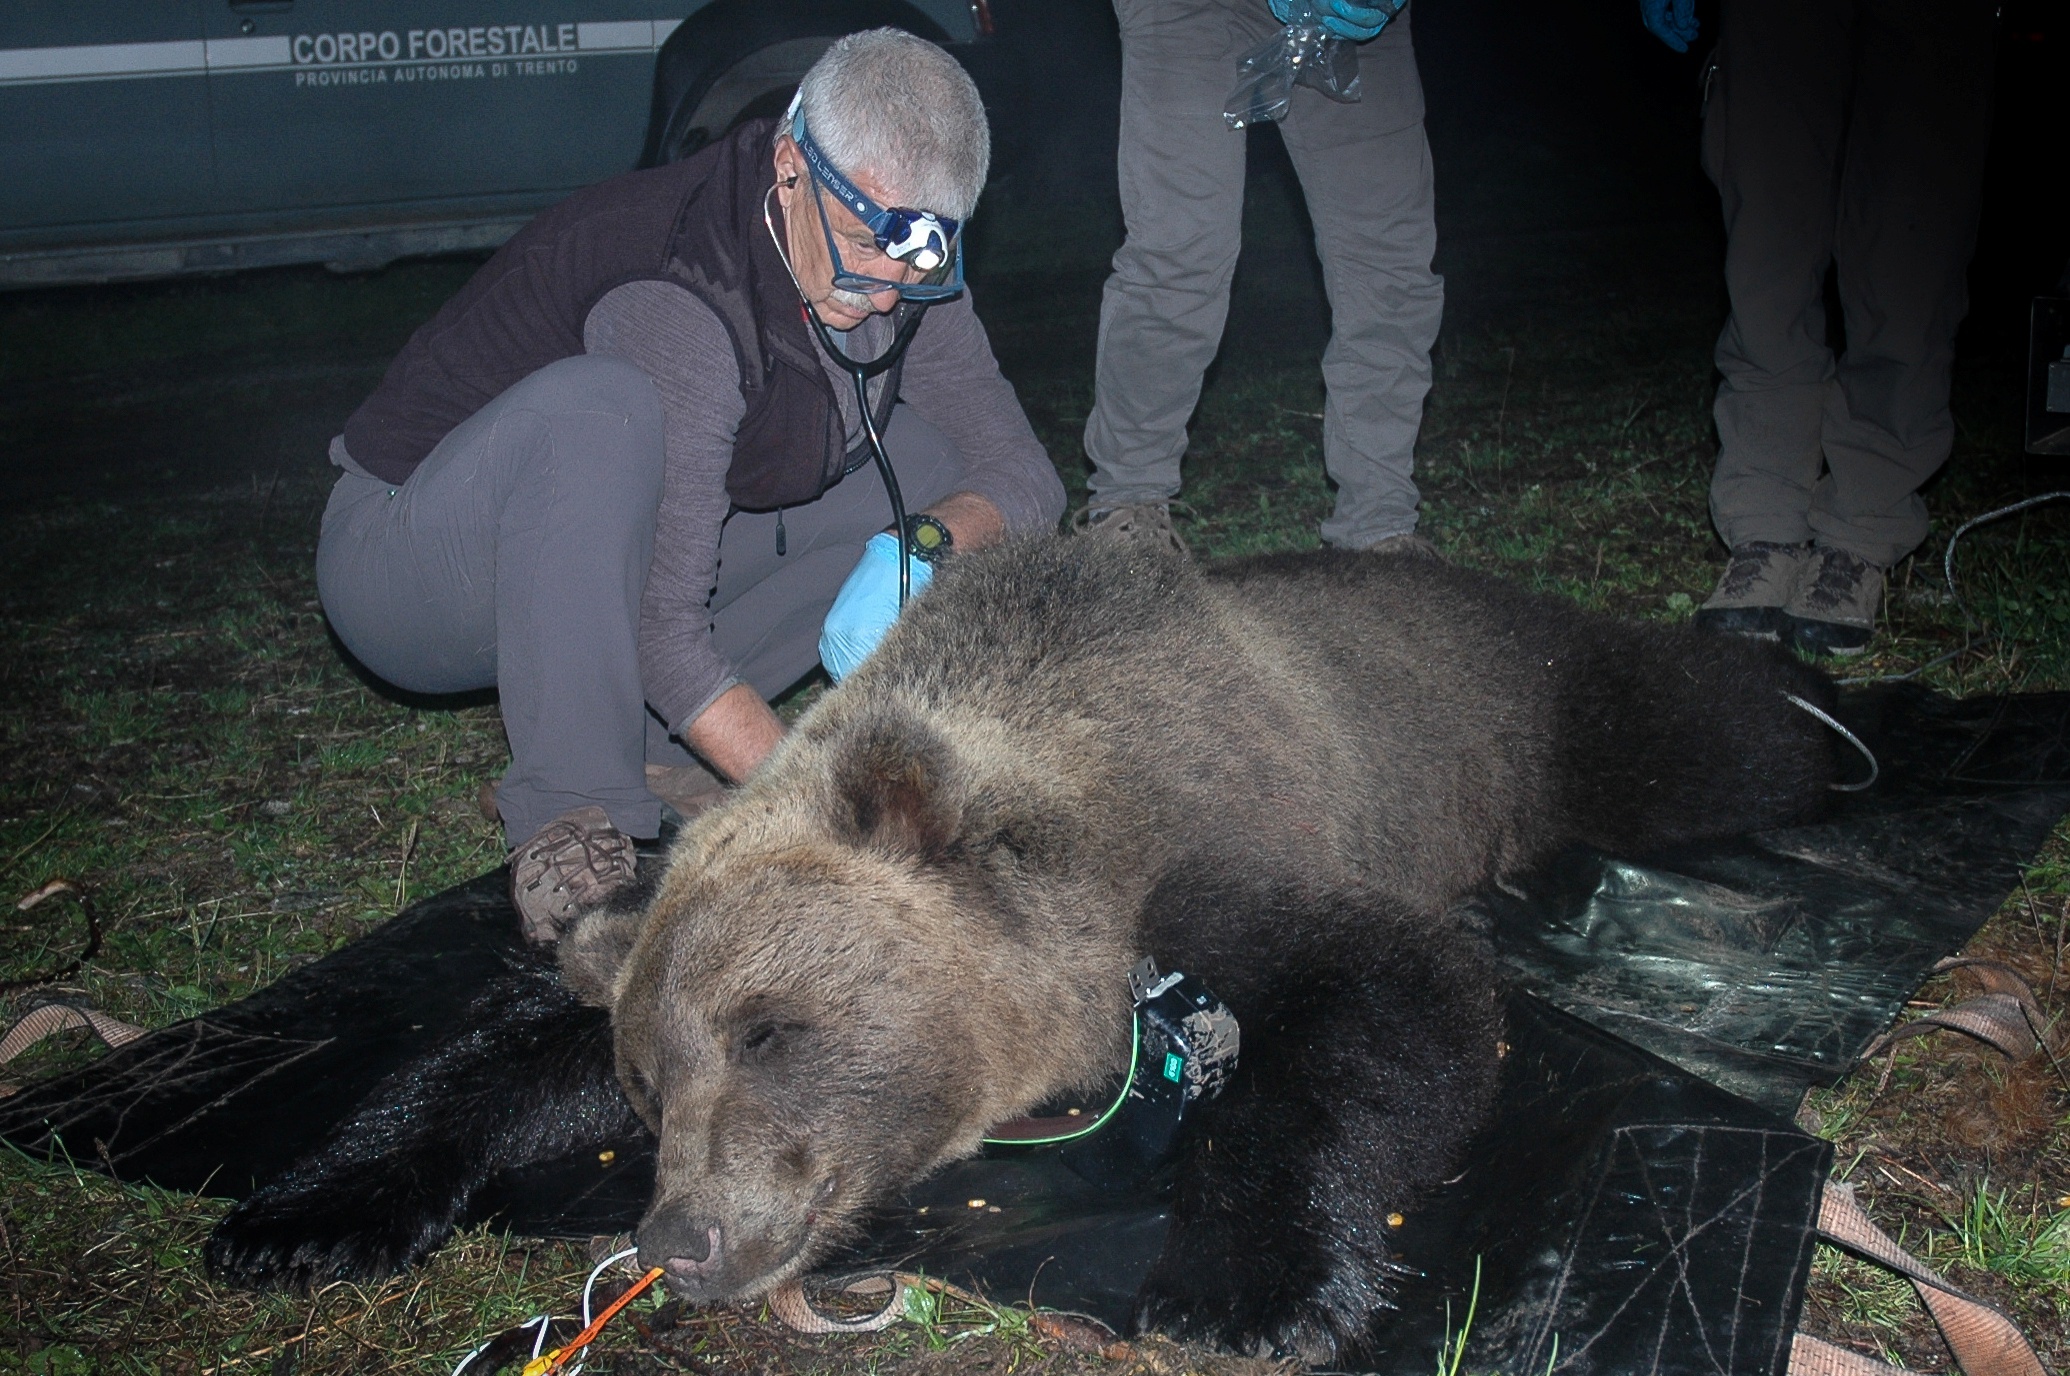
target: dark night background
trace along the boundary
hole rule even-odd
[[[1716,197],[1696,163],[1703,42],[1676,56],[1642,29],[1634,2],[1528,6],[1503,0],[1418,0],[1414,20],[1438,179],[1439,269],[1448,281],[1441,355],[1468,335],[1528,339],[1606,310],[1629,318],[1634,359],[1664,347],[1706,347],[1724,316]],[[443,260],[342,279],[311,267],[208,280],[52,290],[0,296],[0,463],[18,497],[110,491],[135,481],[202,487],[282,472],[322,481],[324,444],[410,330],[467,276],[476,260]],[[1100,284],[1121,230],[1112,179],[1119,60],[1111,11],[1098,0],[999,0],[997,41],[968,55],[994,113],[999,169],[972,231],[970,274],[1008,375],[1021,384],[1088,382]],[[1963,366],[2021,367],[2028,298],[2053,287],[2070,253],[2063,130],[2070,127],[2070,77],[2060,15],[2035,0],[2005,6],[1996,124],[1969,315],[1960,338]],[[1297,186],[1274,131],[1253,131],[1246,243],[1219,375],[1319,356],[1328,320]],[[1047,435],[1062,468],[1083,464],[1074,449]]]
[[[1580,309],[1613,293],[1672,292],[1723,320],[1727,308],[1718,271],[1723,245],[1716,194],[1697,164],[1702,70],[1716,26],[1715,6],[1700,6],[1705,35],[1686,56],[1673,53],[1642,29],[1636,3],[1525,5],[1497,0],[1422,0],[1413,15],[1437,177],[1440,269],[1448,278],[1446,333],[1501,323],[1525,329],[1542,312]],[[982,225],[995,236],[1038,237],[1034,188],[1053,198],[1066,290],[1052,303],[1074,313],[1096,299],[1105,258],[1070,220],[1077,204],[1112,242],[1120,235],[1112,188],[1118,67],[1111,16],[1104,5],[1048,0],[1007,0],[995,7],[1008,42],[974,62],[995,107],[1003,172],[994,185],[1030,223]],[[2028,297],[2052,291],[2070,260],[2070,61],[2062,14],[2037,0],[2003,5],[1997,109],[1963,355],[2024,351]],[[1224,363],[1247,347],[1319,351],[1326,327],[1318,269],[1295,235],[1306,236],[1297,183],[1272,129],[1251,134],[1251,216]],[[980,252],[973,274],[981,288],[1012,281],[1022,256],[1006,266]],[[1090,350],[1090,336],[1073,333],[1068,347]]]

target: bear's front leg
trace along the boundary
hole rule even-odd
[[[1159,964],[1197,974],[1229,1004],[1242,1025],[1238,1072],[1223,1097],[1202,1107],[1186,1138],[1170,1233],[1136,1301],[1135,1325],[1259,1355],[1295,1356],[1311,1364],[1328,1364],[1357,1349],[1376,1315],[1390,1304],[1389,1214],[1411,1210],[1422,1193],[1446,1178],[1494,1098],[1500,1024],[1487,945],[1480,935],[1369,896],[1251,896],[1244,906],[1254,921],[1236,919],[1225,895],[1212,916],[1156,941]]]
[[[302,1288],[334,1279],[376,1280],[415,1264],[446,1241],[483,1184],[498,1170],[551,1159],[637,1131],[638,1124],[616,1084],[607,1015],[581,1005],[548,970],[513,975],[477,997],[466,1021],[467,1033],[382,1081],[324,1145],[241,1202],[212,1232],[205,1251],[211,1274],[246,1286]]]

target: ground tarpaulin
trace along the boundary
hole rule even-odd
[[[1841,715],[1877,753],[1883,775],[1820,823],[1631,861],[1573,851],[1521,882],[1477,898],[1516,977],[1500,1107],[1462,1175],[1403,1222],[1401,1309],[1372,1354],[1378,1370],[1426,1371],[1448,1325],[1457,1330],[1479,1267],[1479,1301],[1468,1365],[1523,1371],[1567,1372],[1780,1372],[1797,1317],[1829,1150],[1787,1118],[1805,1088],[1845,1074],[1942,956],[1958,948],[1999,905],[2070,802],[2070,694],[1952,702],[1902,685],[1849,693]],[[0,1136],[29,1152],[63,1152],[121,1178],[239,1198],[316,1145],[382,1078],[454,1035],[471,997],[541,961],[519,943],[498,873],[415,904],[374,933],[241,1002],[157,1032],[0,1103]],[[1085,1310],[1118,1322],[1163,1236],[1164,1206],[1154,1185],[1120,1193],[1093,1188],[1056,1151],[963,1163],[918,1186],[841,1265],[894,1260],[1010,1298]],[[609,1142],[493,1179],[473,1211],[522,1234],[578,1236],[626,1230],[640,1216],[652,1176],[651,1143]],[[570,1009],[605,1036],[603,1014]]]

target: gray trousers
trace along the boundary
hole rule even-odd
[[[661,805],[644,784],[646,763],[683,765],[695,759],[646,706],[639,670],[639,618],[664,475],[663,423],[658,397],[645,372],[619,359],[584,355],[558,361],[516,384],[450,433],[401,486],[349,473],[339,479],[325,513],[316,561],[319,589],[329,621],[345,645],[373,673],[405,690],[432,695],[496,687],[513,760],[496,793],[506,832],[514,844],[573,807],[599,803],[622,832],[642,838],[657,834]],[[782,512],[786,553],[777,553],[777,514],[735,512],[719,534],[719,577],[710,604],[714,647],[765,698],[778,693],[815,667],[821,622],[870,535],[890,525],[889,507],[873,469],[862,469],[812,503]],[[941,433],[900,406],[887,426],[886,443],[911,510],[936,502],[960,486],[962,459]]]
[[[1227,128],[1220,112],[1237,80],[1236,61],[1279,29],[1263,0],[1114,0],[1124,46],[1118,179],[1127,235],[1105,289],[1099,328],[1095,404],[1084,433],[1095,499],[1107,503],[1163,500],[1177,494],[1189,420],[1223,332],[1240,241],[1247,135]],[[1299,87],[1280,130],[1300,179],[1316,236],[1334,326],[1325,357],[1324,459],[1339,499],[1321,534],[1333,544],[1357,548],[1415,529],[1419,495],[1412,479],[1413,455],[1443,303],[1443,280],[1430,270],[1435,244],[1432,168],[1407,11],[1359,51],[1363,100],[1345,105]]]
[[[1917,488],[1946,461],[1954,436],[1948,396],[1955,330],[1967,308],[1965,269],[1974,247],[1989,120],[1995,20],[1990,0],[1726,0],[1705,119],[1703,159],[1721,195],[1728,238],[1725,272],[1732,311],[1714,355],[1723,378],[1713,409],[1721,444],[1710,495],[1713,520],[1728,545],[1816,540],[1887,568],[1923,541],[1929,524]],[[1823,282],[1833,263],[1844,313],[1846,350],[1837,360],[1827,341]]]

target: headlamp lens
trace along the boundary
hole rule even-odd
[[[929,212],[893,208],[882,212],[871,223],[878,247],[889,256],[924,272],[935,270],[947,260],[946,244],[955,234],[955,222],[943,220]]]

